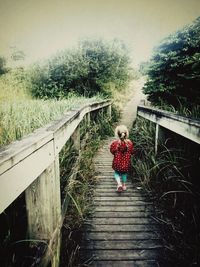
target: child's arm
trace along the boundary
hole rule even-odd
[[[114,154],[117,152],[118,148],[118,143],[115,141],[111,143],[110,147],[110,151],[113,155]]]
[[[134,154],[134,146],[131,140],[127,140],[128,148],[128,149],[130,153],[130,154]]]

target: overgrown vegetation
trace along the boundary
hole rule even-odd
[[[42,100],[26,99],[26,101],[20,99],[13,101],[9,101],[1,103],[0,114],[1,119],[0,122],[0,146],[6,145],[10,143],[15,140],[18,140],[27,134],[32,133],[35,129],[39,128],[60,117],[66,112],[73,108],[82,106],[93,102],[102,99],[99,97],[95,97],[88,99],[71,95],[68,99],[58,101],[56,100]]]
[[[58,98],[65,97],[70,92],[74,92],[85,96],[90,97],[99,93],[103,94],[105,96],[111,96],[111,89],[120,90],[126,87],[134,73],[130,66],[130,59],[129,52],[124,43],[118,40],[114,40],[111,42],[107,42],[101,39],[96,39],[90,40],[86,39],[81,41],[76,49],[70,49],[60,52],[42,65],[36,64],[29,70],[30,82],[32,92],[35,97],[44,98]]]
[[[165,142],[159,146],[159,153],[155,155],[154,147],[155,129],[155,125],[147,120],[138,117],[136,122],[133,128],[131,136],[135,143],[136,155],[133,159],[132,163],[138,178],[141,183],[149,192],[153,192],[157,206],[159,210],[157,214],[157,219],[161,224],[164,238],[166,253],[166,266],[197,266],[200,262],[200,253],[199,249],[200,245],[200,205],[200,191],[198,179],[198,175],[200,170],[199,163],[199,146],[176,135],[165,131]]]
[[[155,104],[158,105],[161,101],[174,106],[178,108],[180,104],[187,106],[189,110],[200,103],[200,48],[200,16],[191,24],[166,38],[155,50],[147,73],[149,77],[144,89],[145,94],[148,94],[149,100]]]

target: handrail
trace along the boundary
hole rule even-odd
[[[140,116],[153,122],[158,126],[160,126],[176,133],[190,140],[199,144],[200,144],[200,121],[198,120],[183,116],[159,109],[151,107],[147,107],[142,105],[139,105],[137,109],[137,114]]]
[[[86,114],[99,109],[110,106],[111,104],[110,100],[104,100],[99,102],[95,102],[74,110],[69,111],[60,119],[54,121],[46,126],[35,131],[22,139],[0,149],[0,213],[4,211],[36,178],[53,162],[60,151],[67,141],[71,136]]]

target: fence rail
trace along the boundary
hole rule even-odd
[[[68,140],[72,137],[76,149],[80,151],[80,133],[79,124],[86,116],[89,123],[90,119],[90,113],[97,111],[106,109],[106,112],[111,116],[111,104],[109,100],[104,101],[97,102],[87,105],[79,109],[70,110],[60,119],[44,127],[37,130],[33,133],[14,143],[5,147],[0,150],[0,214],[4,211],[21,193],[25,191],[29,238],[47,240],[49,244],[49,251],[40,266],[46,266],[48,263],[48,256],[52,256],[53,250],[53,256],[51,260],[51,266],[58,266],[59,259],[60,237],[60,230],[62,222],[62,212],[60,192],[60,180],[59,153]]]
[[[155,149],[156,153],[157,151],[157,147],[159,142],[163,137],[164,128],[165,129],[167,129],[188,139],[198,144],[200,144],[200,122],[199,120],[195,120],[187,117],[178,115],[173,113],[150,107],[142,106],[144,105],[139,105],[137,109],[137,114],[142,117],[156,123]]]

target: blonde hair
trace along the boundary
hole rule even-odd
[[[115,137],[118,138],[124,137],[126,140],[129,136],[129,133],[128,128],[124,125],[120,125],[116,127],[115,132]]]

